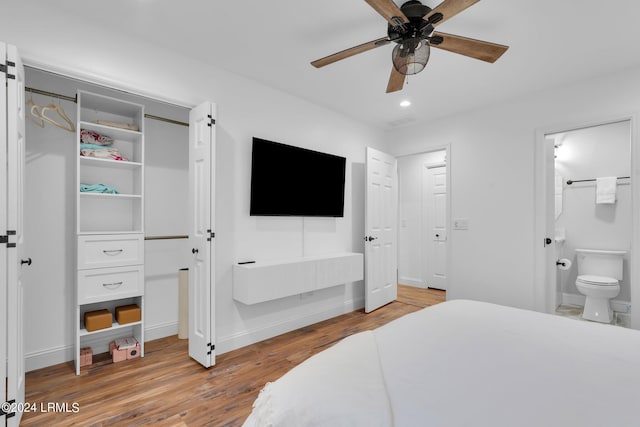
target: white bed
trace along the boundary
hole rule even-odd
[[[463,300],[453,300],[407,315],[373,331],[364,332],[351,336],[300,364],[275,382],[266,384],[243,427],[380,426],[410,427],[415,426],[537,426],[640,426],[640,331],[586,322],[486,303]]]

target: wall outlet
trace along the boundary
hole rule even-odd
[[[469,222],[469,220],[465,218],[460,218],[462,219],[454,219],[453,222],[453,229],[456,230],[468,230]]]

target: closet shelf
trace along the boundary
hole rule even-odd
[[[131,194],[115,194],[105,193],[83,192],[79,192],[80,196],[84,198],[84,197],[91,198],[104,198],[109,199],[107,198],[120,199],[141,199],[142,197],[141,195]]]
[[[132,230],[110,231],[80,231],[76,234],[79,236],[88,235],[122,235],[139,234],[143,233],[142,231],[138,229],[139,230]]]
[[[81,156],[80,157],[80,162],[88,166],[94,166],[111,168],[134,169],[141,167],[142,163],[138,162],[124,161]]]
[[[111,328],[107,328],[89,332],[85,328],[81,328],[79,332],[79,336],[84,336],[102,333],[115,330],[133,326],[140,325],[143,323],[139,321],[137,322],[128,323],[124,324],[120,324],[117,322],[113,322]]]
[[[81,129],[85,129],[92,130],[99,133],[110,137],[116,140],[132,142],[139,142],[142,136],[142,132],[119,128],[85,121],[81,121],[79,125]]]
[[[76,150],[76,181],[74,190],[76,194],[76,294],[75,351],[76,375],[80,375],[80,350],[87,345],[105,347],[111,335],[121,334],[132,335],[140,342],[140,357],[144,357],[145,316],[144,311],[145,288],[144,261],[144,183],[145,161],[144,109],[143,105],[89,92],[78,91],[77,99]],[[82,155],[80,151],[82,138],[81,129],[89,130],[113,139],[111,147],[128,161]],[[88,332],[82,319],[85,313],[97,309],[107,309],[112,313],[111,327]],[[140,321],[121,325],[113,315],[115,307],[124,302],[137,304],[142,313]],[[81,191],[98,187],[84,187],[93,184],[102,184],[122,192],[117,194]],[[140,131],[111,126],[106,122],[136,124]]]

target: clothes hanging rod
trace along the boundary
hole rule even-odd
[[[165,236],[145,236],[144,240],[163,240],[182,239],[188,239],[188,235],[167,235]]]
[[[77,95],[76,97],[72,97],[42,90],[37,89],[29,87],[25,87],[25,91],[33,93],[52,97],[65,100],[72,102],[77,103]]]
[[[145,114],[145,118],[162,121],[169,123],[188,127],[189,125],[188,123],[175,120],[157,116],[148,114]]]
[[[72,102],[77,103],[77,96],[71,97],[47,91],[37,89],[29,87],[25,87],[25,91],[33,93],[65,100]],[[161,121],[177,125],[189,127],[188,123],[166,118],[149,114],[145,114],[145,118]]]
[[[594,179],[590,179],[574,180],[567,180],[567,185],[570,185],[577,182],[589,182],[596,181],[595,177]],[[617,179],[628,179],[631,177],[629,176],[625,176],[621,177],[617,177]]]

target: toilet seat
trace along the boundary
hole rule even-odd
[[[619,284],[618,280],[613,278],[603,276],[589,275],[582,275],[577,277],[577,281],[587,285],[608,286],[614,286]]]

